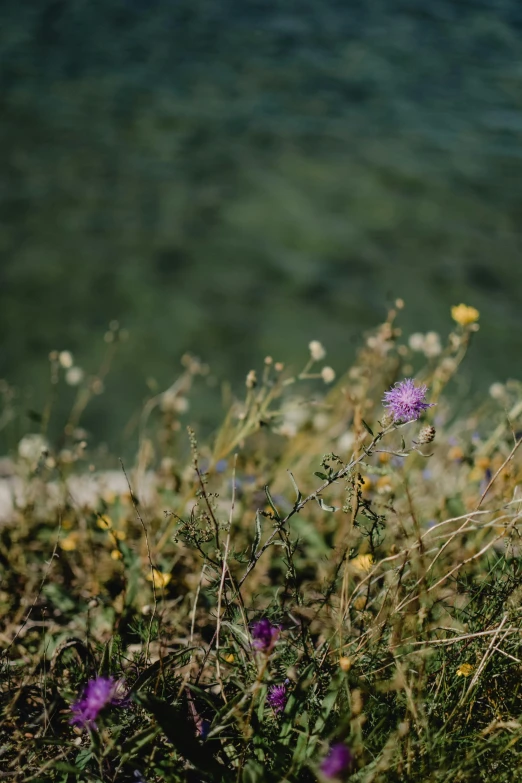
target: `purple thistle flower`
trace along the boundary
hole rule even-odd
[[[344,743],[336,743],[332,745],[328,754],[322,762],[320,766],[320,770],[327,779],[332,779],[337,777],[348,770],[352,764],[353,758],[351,751]]]
[[[279,685],[274,685],[269,688],[267,699],[268,704],[276,714],[282,712],[285,708],[287,697],[286,688],[286,684],[284,683]]]
[[[121,684],[112,677],[108,677],[98,676],[88,682],[80,698],[70,706],[73,716],[70,721],[72,725],[76,724],[81,728],[87,727],[97,729],[96,721],[101,711],[108,706],[121,703],[123,701],[116,696]]]
[[[392,415],[395,422],[406,422],[418,419],[425,409],[433,406],[424,401],[428,390],[425,385],[415,386],[413,379],[406,379],[397,383],[388,391],[384,393],[383,403],[388,413]]]
[[[271,652],[280,634],[280,626],[275,626],[266,618],[264,618],[253,624],[252,629],[253,647],[257,650],[267,653]]]

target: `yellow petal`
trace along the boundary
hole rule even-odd
[[[448,454],[448,458],[451,460],[462,460],[464,457],[464,453],[463,449],[459,446],[454,446],[449,449]]]
[[[372,480],[368,477],[367,476],[363,476],[360,484],[361,491],[364,495],[365,494],[370,491],[373,485],[373,484]]]
[[[480,314],[476,308],[460,303],[459,305],[451,307],[451,314],[454,321],[462,326],[467,326],[477,321]]]
[[[114,529],[113,534],[117,540],[122,541],[126,540],[126,533],[123,531],[119,530],[115,530]]]
[[[97,525],[100,529],[107,530],[111,528],[112,526],[112,522],[111,518],[105,515],[104,517],[100,516],[97,520]]]
[[[342,671],[346,673],[347,672],[351,669],[352,665],[352,663],[351,659],[347,656],[342,656],[339,661],[339,665]]]
[[[387,493],[392,491],[392,483],[390,477],[385,475],[379,478],[376,484],[376,488],[379,494]]]
[[[74,551],[77,547],[79,535],[77,532],[73,532],[66,536],[65,538],[61,539],[59,543],[62,550],[67,551]]]
[[[370,554],[360,554],[350,561],[351,564],[357,571],[366,572],[370,571],[374,563],[374,557]]]
[[[154,582],[154,587],[158,587],[161,588],[166,587],[171,580],[172,576],[169,572],[162,572],[154,568],[153,572],[153,576],[149,570],[147,577],[146,577],[148,581]]]
[[[230,664],[234,662],[235,658],[234,654],[231,653],[226,656],[225,657],[225,661]]]
[[[462,663],[458,668],[456,672],[457,676],[461,676],[468,677],[470,676],[474,669],[474,666],[468,663]]]
[[[113,549],[111,552],[111,558],[114,560],[118,560],[122,558],[122,556],[121,552],[117,549]]]
[[[476,466],[471,469],[468,479],[473,482],[481,482],[484,476],[484,471],[480,468]]]

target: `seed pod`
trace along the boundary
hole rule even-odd
[[[429,425],[422,428],[419,434],[417,442],[419,445],[431,443],[434,439],[436,434],[435,426]]]

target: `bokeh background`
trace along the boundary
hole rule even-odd
[[[283,361],[305,361],[308,340],[319,339],[328,347],[328,360],[337,370],[345,367],[365,330],[379,322],[397,295],[406,301],[402,322],[406,331],[449,330],[451,305],[463,301],[481,310],[481,328],[466,364],[470,389],[485,390],[492,381],[520,376],[521,330],[522,104],[522,5],[516,0],[126,0],[4,0],[0,5],[0,376],[19,386],[37,412],[48,391],[48,351],[69,349],[86,372],[95,372],[105,349],[103,335],[114,318],[130,332],[106,384],[106,392],[90,409],[86,423],[95,437],[116,445],[127,423],[149,393],[152,378],[161,389],[175,378],[182,353],[191,351],[210,364],[217,384],[201,396],[198,416],[210,425],[219,416],[219,382],[226,377],[240,388],[247,371],[269,354]]]

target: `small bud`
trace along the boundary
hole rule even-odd
[[[436,434],[436,430],[434,426],[430,425],[423,427],[420,431],[417,442],[419,445],[431,443],[434,439]]]
[[[320,361],[326,356],[326,352],[323,346],[320,342],[316,340],[312,340],[309,344],[309,348],[311,357],[314,361]]]
[[[257,383],[257,378],[255,370],[251,370],[247,375],[246,380],[246,388],[251,389],[255,387]]]
[[[505,395],[505,386],[499,382],[495,382],[490,386],[489,391],[490,396],[494,399],[498,400],[502,399]]]
[[[61,351],[58,356],[58,360],[61,366],[66,369],[71,368],[73,364],[73,358],[72,354],[68,351]]]
[[[330,366],[324,366],[321,371],[321,376],[323,380],[326,384],[332,383],[335,379],[335,371]]]
[[[393,422],[394,420],[392,415],[388,413],[385,413],[382,417],[380,422],[381,426],[385,429],[389,427]]]
[[[80,384],[84,377],[84,372],[81,368],[76,366],[73,366],[67,369],[65,376],[66,383],[71,386],[75,386]]]

